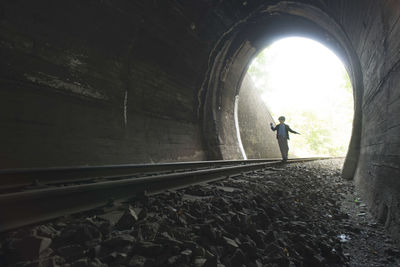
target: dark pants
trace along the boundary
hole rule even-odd
[[[286,137],[282,136],[278,136],[278,142],[280,149],[283,161],[288,159],[288,153],[289,149],[288,144],[288,139]]]

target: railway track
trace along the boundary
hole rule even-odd
[[[271,167],[282,162],[278,159],[259,159],[253,160],[208,161],[175,163],[119,165],[92,167],[59,168],[37,169],[7,170],[0,171],[0,232],[51,219],[104,206],[107,202],[133,198],[145,194],[155,194],[170,189],[176,189],[191,185],[218,180],[244,173]],[[287,163],[327,159],[331,158],[313,157],[315,158],[306,158],[290,159]]]

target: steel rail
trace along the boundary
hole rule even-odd
[[[269,159],[232,160],[201,161],[181,162],[146,164],[102,165],[104,166],[84,166],[62,167],[40,168],[8,169],[0,170],[0,188],[6,188],[12,186],[26,186],[36,182],[43,184],[50,183],[56,181],[71,181],[92,178],[109,178],[127,175],[131,175],[147,173],[152,173],[183,170],[203,168],[213,168],[216,166],[224,166],[236,164],[243,164],[267,162],[280,160],[275,158]]]
[[[275,165],[281,161],[264,161],[258,163],[242,164],[235,166],[223,167],[157,175],[116,180],[104,181],[91,184],[81,184],[62,187],[53,187],[6,194],[0,194],[0,231],[4,231],[47,220],[70,214],[88,210],[105,205],[111,199],[116,200],[132,198],[145,192],[152,194],[170,189],[185,187],[189,185],[213,181],[242,173],[256,170]],[[294,159],[288,161],[290,162],[309,161],[328,158],[307,158],[303,159]]]

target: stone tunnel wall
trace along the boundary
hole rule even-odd
[[[238,115],[238,119],[241,139],[244,150],[248,159],[266,158],[270,157],[281,158],[279,147],[276,138],[276,132],[271,131],[269,124],[275,122],[269,112],[267,107],[261,98],[259,93],[256,89],[250,77],[247,74],[244,78],[239,94]]]
[[[246,18],[261,7],[289,2],[300,5],[291,15],[305,18],[311,9],[325,14],[343,30],[357,59],[352,62],[361,67],[361,73],[352,77],[356,93],[356,114],[360,120],[355,123],[355,133],[362,133],[353,136],[350,157],[358,166],[354,177],[359,189],[373,210],[395,235],[399,235],[400,215],[400,91],[399,85],[400,31],[400,3],[396,0],[314,0],[280,1],[276,0],[216,1],[201,0],[183,1],[102,1],[98,0],[88,1],[10,0],[0,2],[0,121],[2,128],[0,132],[0,168],[12,168],[112,164],[206,159],[211,148],[204,145],[209,133],[204,133],[202,118],[205,96],[211,94],[205,82],[213,71],[211,61],[225,37],[230,34],[237,23],[246,23]],[[260,16],[279,16],[281,12],[263,12]],[[222,75],[225,62],[220,67]],[[216,140],[220,145],[225,140]],[[234,138],[230,145],[235,145]]]
[[[371,206],[373,211],[395,237],[400,238],[400,95],[400,2],[391,0],[385,1],[357,1],[358,5],[347,5],[347,9],[343,9],[342,22],[357,52],[363,70],[364,92],[362,107],[363,119],[362,123],[361,148],[359,165],[355,177],[356,183],[364,198]],[[354,18],[349,18],[352,13]]]
[[[202,81],[208,52],[206,43],[199,39],[187,18],[181,14],[178,6],[150,1],[57,1],[1,1],[0,6],[0,51],[1,57],[0,88],[0,168],[14,168],[135,163],[169,161],[206,160],[202,144],[200,127],[198,121],[198,90]]]

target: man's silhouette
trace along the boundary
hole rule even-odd
[[[287,125],[283,122],[285,122],[285,117],[281,115],[278,119],[280,123],[274,127],[273,128],[273,123],[270,123],[270,126],[273,131],[277,131],[277,137],[282,157],[282,162],[286,162],[288,158],[288,153],[289,149],[288,144],[289,136],[289,132],[296,134],[300,134],[299,133],[293,130]]]

